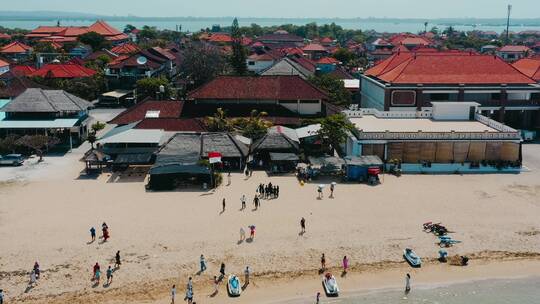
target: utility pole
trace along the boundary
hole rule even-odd
[[[507,10],[507,17],[506,34],[506,44],[509,44],[509,31],[510,17],[512,6],[513,5],[508,5]]]

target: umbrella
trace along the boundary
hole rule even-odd
[[[330,183],[335,186],[336,185],[338,184],[335,182]]]
[[[323,188],[325,187],[325,184],[319,184],[318,187],[322,189]]]

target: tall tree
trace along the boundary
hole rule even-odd
[[[238,118],[233,121],[235,128],[240,129],[242,134],[247,137],[252,139],[256,139],[260,138],[266,134],[268,128],[272,127],[272,123],[264,118],[268,115],[266,112],[260,112],[256,110],[252,110],[249,118]]]
[[[232,126],[230,121],[227,117],[226,113],[222,108],[218,108],[214,114],[213,116],[206,117],[205,120],[206,125],[209,131],[214,132],[232,131]]]
[[[348,131],[353,130],[354,126],[351,122],[350,123],[344,114],[340,113],[329,116],[321,120],[321,127],[318,133],[323,143],[329,148],[334,149],[338,149],[340,145],[346,141],[348,135],[347,134]]]
[[[230,57],[230,64],[233,70],[234,74],[239,75],[243,75],[247,74],[248,68],[247,70],[247,65],[246,61],[247,57],[247,53],[242,43],[243,38],[239,27],[237,17],[233,21],[231,29],[232,45],[232,53]]]
[[[136,84],[138,99],[141,100],[148,97],[165,99],[169,98],[170,94],[170,85],[168,80],[164,77],[156,78],[153,77],[149,78],[144,78],[137,81]],[[162,95],[160,91],[160,86],[164,87],[165,91]]]
[[[346,89],[342,80],[335,77],[327,74],[322,75],[309,77],[308,81],[317,87],[327,92],[330,98],[330,102],[337,105],[349,105],[352,100],[352,96],[350,92]]]
[[[34,152],[39,156],[39,162],[43,161],[43,155],[44,151],[57,145],[61,141],[57,137],[53,137],[44,135],[26,135],[16,140],[18,145],[26,147],[30,149]]]
[[[110,46],[110,42],[109,42],[101,35],[95,32],[89,32],[79,36],[78,40],[82,43],[88,45],[92,48],[93,52],[104,48],[108,48]]]
[[[223,56],[218,49],[210,45],[198,43],[188,45],[184,53],[184,58],[181,64],[180,70],[183,71],[183,76],[187,81],[189,85],[188,89],[196,88],[211,80],[224,71],[226,64]]]

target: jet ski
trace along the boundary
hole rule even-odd
[[[411,249],[410,248],[406,248],[404,251],[403,256],[406,261],[413,267],[421,267],[421,258]]]
[[[228,278],[227,285],[229,296],[233,297],[237,297],[241,295],[241,292],[242,290],[240,281],[236,275],[230,275]]]
[[[337,282],[334,276],[330,273],[326,273],[323,277],[322,283],[325,291],[326,295],[329,296],[337,297],[339,294],[339,288],[337,284]]]

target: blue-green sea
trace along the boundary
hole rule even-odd
[[[355,294],[350,294],[344,293],[340,298],[322,298],[320,303],[347,304],[540,304],[540,276],[531,278],[513,279],[483,280],[457,284],[432,286],[414,286],[414,281],[411,292],[405,296],[403,290],[380,290]],[[289,304],[311,303],[315,303],[315,298],[293,301]]]

